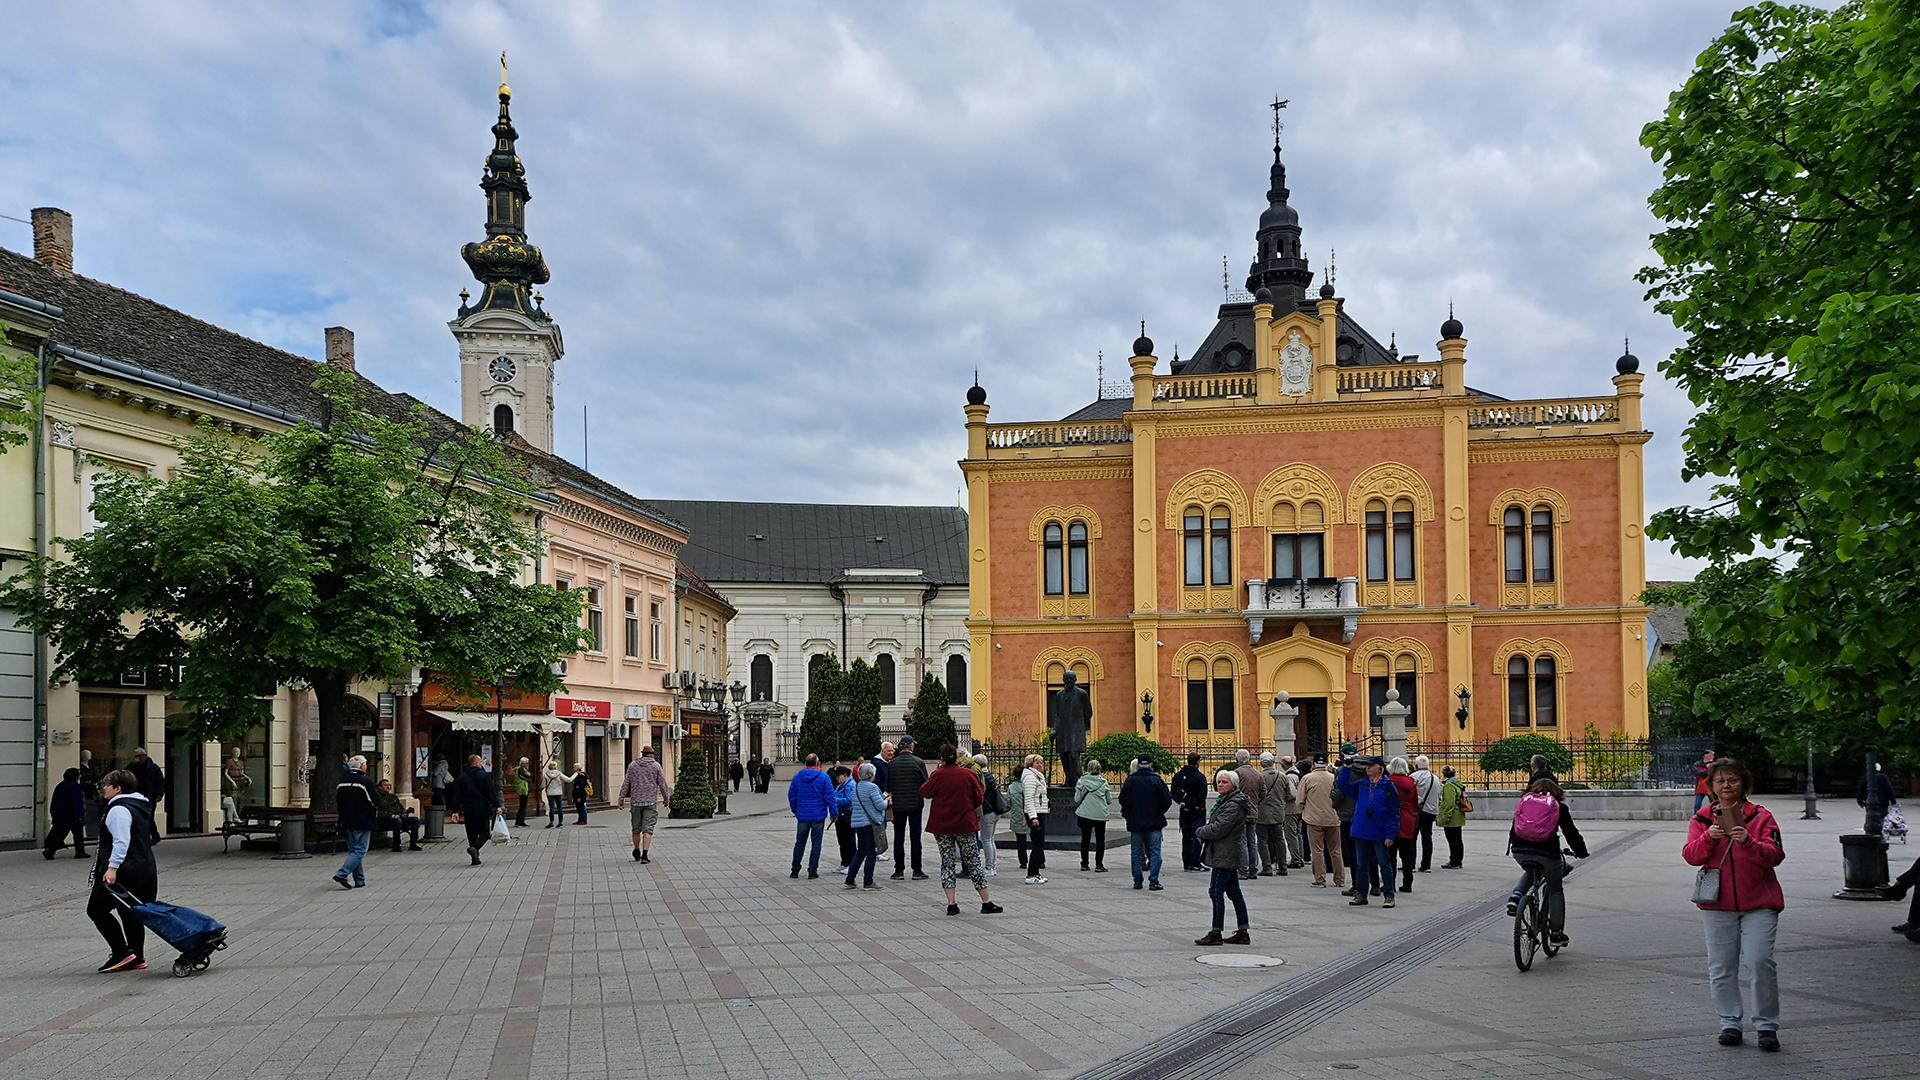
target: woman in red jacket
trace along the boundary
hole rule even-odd
[[[1749,770],[1729,757],[1710,764],[1707,779],[1713,802],[1692,817],[1682,857],[1691,865],[1718,869],[1719,887],[1717,900],[1698,904],[1703,916],[1709,963],[1708,979],[1721,1026],[1720,1045],[1733,1046],[1742,1043],[1743,1008],[1739,972],[1743,958],[1752,971],[1753,1021],[1760,1049],[1777,1053],[1779,1000],[1776,965],[1773,956],[1778,920],[1785,899],[1774,869],[1785,859],[1778,823],[1766,809],[1746,801],[1753,783]]]
[[[1412,892],[1412,877],[1415,870],[1415,844],[1411,843],[1417,829],[1417,813],[1419,802],[1416,783],[1409,773],[1407,760],[1402,757],[1394,757],[1389,764],[1388,772],[1399,798],[1401,823],[1397,842],[1395,846],[1401,871],[1400,893]]]
[[[951,743],[940,748],[940,766],[921,784],[920,793],[931,806],[926,819],[926,830],[934,834],[941,859],[941,884],[946,893],[948,916],[958,916],[959,908],[956,901],[957,869],[971,878],[980,899],[982,914],[1000,913],[1002,909],[990,900],[979,849],[979,810],[984,800],[984,785],[976,773],[958,764],[957,750]]]

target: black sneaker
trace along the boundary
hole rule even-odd
[[[650,864],[650,853],[643,850],[640,854],[639,861],[643,864]]]
[[[1564,933],[1550,933],[1548,937],[1550,942],[1557,948],[1565,949],[1570,943],[1570,937]]]
[[[789,879],[798,879],[799,875],[799,871],[797,867],[790,871]]]
[[[903,880],[905,876],[904,871],[896,872],[890,875],[892,880]]]
[[[1743,1035],[1740,1028],[1724,1028],[1717,1039],[1720,1046],[1740,1046],[1743,1042]]]
[[[948,904],[946,910],[946,914],[949,916],[957,916],[960,912],[960,907],[956,904]]]
[[[97,973],[110,973],[120,971],[138,960],[133,954],[129,953],[118,956],[109,956],[108,960],[96,969]]]
[[[844,883],[844,888],[847,890],[854,890],[859,887],[856,882],[849,880]]]
[[[1164,891],[1164,886],[1158,882],[1151,882],[1148,886],[1148,891]]]
[[[919,881],[929,880],[929,876],[922,872],[918,871],[914,871],[911,876],[912,880]]]
[[[348,878],[344,876],[334,876],[332,880],[341,887],[349,890],[353,887]]]
[[[642,860],[641,851],[637,848],[633,848],[631,854],[632,860],[638,862]]]
[[[980,909],[980,914],[995,914],[1002,913],[1004,909],[992,902],[982,902]]]
[[[1777,1032],[1772,1030],[1757,1031],[1757,1042],[1759,1049],[1765,1052],[1776,1053],[1780,1051],[1780,1045]]]
[[[807,879],[816,879],[820,876],[817,871],[810,870],[807,875]]]

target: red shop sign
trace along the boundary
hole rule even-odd
[[[555,715],[562,719],[593,719],[610,720],[612,716],[612,704],[608,701],[591,700],[562,697],[555,697]]]

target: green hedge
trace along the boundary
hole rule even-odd
[[[1560,776],[1568,775],[1574,767],[1574,755],[1563,745],[1549,737],[1531,733],[1508,736],[1494,743],[1480,757],[1480,768],[1487,773],[1531,772],[1531,757],[1537,754],[1544,756],[1550,769]]]
[[[1082,763],[1089,758],[1099,760],[1108,772],[1118,771],[1122,777],[1131,770],[1133,761],[1143,755],[1151,756],[1161,774],[1170,773],[1179,767],[1178,759],[1152,740],[1138,734],[1120,733],[1104,737],[1089,744],[1081,759]]]

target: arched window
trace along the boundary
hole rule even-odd
[[[1195,506],[1187,509],[1183,516],[1184,546],[1184,584],[1188,587],[1202,587],[1205,583],[1205,517],[1200,507]]]
[[[1064,688],[1064,676],[1069,666],[1055,660],[1047,665],[1043,714],[1049,727],[1054,727],[1054,708],[1055,696]],[[1073,660],[1070,669],[1074,672],[1078,686],[1087,691],[1091,698],[1095,690],[1089,665],[1083,660]],[[1091,719],[1087,723],[1089,739],[1091,737]]]
[[[1232,524],[1231,511],[1225,505],[1216,505],[1209,515],[1209,553],[1210,569],[1209,584],[1216,586],[1226,586],[1232,584]]]
[[[1510,584],[1524,584],[1527,579],[1525,561],[1525,516],[1521,508],[1514,506],[1505,510],[1503,520],[1505,581]]]
[[[968,700],[967,674],[967,657],[954,653],[947,658],[945,670],[949,705],[956,706],[966,705]]]
[[[874,667],[879,676],[880,684],[880,704],[888,706],[896,704],[897,694],[897,684],[895,662],[891,654],[882,653],[875,656]]]
[[[1418,680],[1418,658],[1412,654],[1403,652],[1396,655],[1377,653],[1368,659],[1369,725],[1377,730],[1382,726],[1378,710],[1388,702],[1387,693],[1390,688],[1399,692],[1398,703],[1409,708],[1405,723],[1409,730],[1417,728],[1419,691]]]
[[[1236,706],[1234,664],[1229,658],[1196,656],[1187,660],[1184,673],[1187,730],[1191,732],[1232,732],[1236,726]]]
[[[773,701],[774,674],[773,661],[768,654],[756,654],[752,659],[750,665],[750,701]]]
[[[493,428],[495,436],[503,438],[511,434],[514,430],[514,416],[512,407],[504,402],[495,406],[493,410]]]
[[[1551,505],[1537,505],[1530,508],[1515,505],[1506,507],[1503,514],[1504,581],[1509,584],[1553,584],[1556,579],[1555,511]]]
[[[1536,583],[1549,583],[1554,580],[1553,517],[1551,509],[1546,507],[1536,507],[1531,513],[1531,531],[1532,581]]]
[[[1278,579],[1318,578],[1325,576],[1324,558],[1326,518],[1322,503],[1310,500],[1300,504],[1282,503],[1275,507],[1272,516],[1272,556],[1271,577]]]
[[[1046,595],[1057,596],[1064,594],[1064,584],[1063,529],[1057,522],[1050,522],[1045,526],[1043,546],[1044,588]]]
[[[816,653],[809,658],[808,667],[808,684],[810,693],[816,676],[821,669],[828,666],[832,663],[832,658],[826,653]]]
[[[1516,654],[1507,661],[1509,727],[1517,729],[1532,728],[1558,729],[1559,682],[1560,670],[1557,660],[1552,655],[1541,655],[1532,659]]]
[[[1081,596],[1087,595],[1089,591],[1088,540],[1088,528],[1085,522],[1075,521],[1068,526],[1067,536],[1068,590],[1072,595]]]

